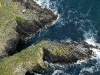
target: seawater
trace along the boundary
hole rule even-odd
[[[22,41],[26,44],[21,44],[25,47],[26,45],[26,47],[32,44],[35,44],[42,40],[47,40],[63,42],[70,41],[77,41],[75,42],[81,41],[83,40],[92,45],[100,47],[100,0],[35,0],[42,8],[46,8],[45,7],[52,10],[54,13],[59,15],[58,19],[50,26],[48,26],[45,28],[41,30],[30,38],[28,38],[24,41]],[[100,75],[100,50],[91,48],[91,50],[93,50],[95,56],[92,56],[92,58],[88,59],[81,60],[71,65],[62,66],[57,64],[55,65],[51,63],[49,63],[49,65],[52,69],[52,72],[48,73],[41,74],[44,75]]]

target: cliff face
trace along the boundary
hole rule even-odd
[[[30,36],[36,32],[41,28],[42,28],[46,25],[51,23],[52,22],[57,18],[57,15],[53,14],[53,12],[47,9],[43,9],[32,0],[0,0],[2,8],[0,8],[0,19],[1,17],[0,24],[0,58],[5,57],[5,56],[14,54],[16,51],[16,47],[18,43],[20,38],[22,39],[26,39],[25,38]]]
[[[29,70],[29,72],[31,71],[39,73],[42,73],[46,71],[50,71],[50,68],[46,66],[47,65],[43,62],[45,61],[53,63],[58,63],[62,64],[67,63],[71,63],[75,62],[80,59],[86,58],[91,56],[92,53],[90,49],[89,48],[84,46],[85,45],[80,44],[83,47],[81,48],[78,47],[79,44],[78,45],[73,44],[73,45],[70,43],[64,44],[56,42],[46,41],[42,41],[37,44],[29,47],[23,50],[22,52],[15,54],[12,56],[4,58],[0,63],[0,74],[3,75],[25,75],[27,71],[28,72]],[[77,47],[75,47],[76,45]]]
[[[40,48],[37,44],[37,46],[31,46],[25,49],[21,52],[9,57],[4,58],[0,63],[0,75],[26,75],[24,74],[28,71],[33,71],[31,70],[41,72],[41,70],[46,70],[47,68],[44,63],[43,58],[43,50],[41,50],[41,46]]]
[[[23,0],[21,1],[21,5],[20,8],[22,6],[23,9],[22,10],[23,14],[27,17],[23,18],[25,19],[19,17],[18,19],[18,16],[17,18],[17,25],[16,30],[20,35],[21,38],[23,38],[27,37],[36,32],[41,28],[42,28],[46,25],[52,23],[54,19],[55,20],[57,17],[57,15],[53,15],[55,14],[51,11],[45,8],[46,9],[43,9],[37,4],[32,0],[25,0],[27,1]],[[21,19],[19,21],[19,18]]]
[[[68,43],[67,41],[65,45],[65,43],[61,43],[48,41],[43,41],[39,43],[43,48],[44,54],[44,60],[45,60],[52,63],[66,63],[64,64],[68,63],[72,63],[76,62],[76,61],[81,59],[88,58],[92,55],[92,51],[90,50],[88,44],[86,47],[86,44],[80,43],[82,44],[76,43],[78,44],[74,43]]]

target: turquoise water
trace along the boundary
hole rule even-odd
[[[37,33],[30,38],[25,41],[24,40],[21,44],[23,45],[22,48],[25,47],[29,46],[29,45],[37,43],[42,40],[49,40],[62,42],[70,41],[70,40],[78,42],[83,40],[89,43],[90,44],[96,45],[100,46],[99,44],[100,42],[100,0],[34,0],[38,2],[42,7],[46,7],[49,8],[54,12],[59,15],[59,17],[53,25],[46,28]],[[98,50],[97,50],[91,49],[96,52],[96,57],[94,57],[88,60],[87,59],[76,63],[71,65],[62,66],[56,65],[50,65],[52,68],[52,72],[43,74],[41,75],[100,75],[100,54]]]

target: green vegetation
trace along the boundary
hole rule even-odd
[[[11,42],[14,42],[12,40],[18,41],[16,40],[19,39],[17,35],[19,34],[12,28],[16,27],[17,23],[16,22],[22,23],[22,25],[27,24],[27,25],[31,25],[32,21],[31,23],[31,19],[30,21],[26,21],[25,23],[25,20],[26,16],[21,12],[21,8],[20,8],[17,6],[21,3],[12,3],[12,0],[0,0],[0,3],[2,7],[0,9],[0,48],[1,46],[0,51],[1,49],[0,53],[2,54],[4,51],[6,54],[6,48],[8,48],[8,50],[12,47],[8,45],[10,45],[10,43],[12,44],[11,45],[15,44]],[[6,57],[3,59],[2,60],[0,63],[0,75],[25,75],[25,72],[28,70],[30,70],[34,68],[37,64],[41,66],[43,68],[45,68],[43,60],[43,50],[42,50],[43,48],[41,44],[38,44],[34,46],[31,46],[25,49],[21,52],[17,53],[12,56]],[[9,43],[10,39],[12,41]]]
[[[23,16],[22,12],[20,12],[16,5],[15,5],[10,1],[12,0],[7,1],[9,0],[0,0],[1,5],[2,3],[2,8],[0,8],[0,27],[2,25],[6,25],[7,23],[15,20],[16,16],[18,16],[22,17]]]
[[[41,66],[43,68],[45,68],[43,60],[43,54],[44,56],[43,48],[49,49],[48,50],[48,51],[56,56],[59,56],[64,54],[65,55],[69,53],[70,55],[69,49],[63,45],[48,41],[42,41],[37,44],[29,47],[23,50],[22,52],[15,54],[12,56],[4,58],[0,63],[0,71],[1,75],[19,75],[23,73],[22,69],[23,70],[24,70],[26,71],[30,69],[30,67],[33,67],[33,70],[34,68],[37,64]],[[18,71],[16,70],[17,68],[18,70]]]
[[[47,42],[49,41],[43,41],[38,44],[47,49],[53,54],[57,56],[66,55],[70,55],[71,53],[71,49],[68,47],[59,43],[53,42],[49,42],[51,41]]]
[[[26,72],[21,71],[24,70],[26,71],[32,68],[29,67],[33,67],[34,68],[37,64],[41,66],[43,69],[44,67],[43,59],[42,59],[43,57],[43,53],[41,49],[41,46],[37,45],[33,46],[31,46],[25,49],[21,52],[9,57],[4,58],[2,61],[1,63],[0,61],[0,75],[22,75]]]
[[[24,23],[26,21],[24,19],[20,17],[16,17],[16,22],[20,23]]]
[[[12,26],[15,25],[16,25],[16,16],[24,17],[23,16],[23,14],[22,13],[17,6],[13,4],[11,0],[0,0],[0,2],[2,6],[2,8],[0,8],[0,38],[5,38],[10,32],[11,34]]]

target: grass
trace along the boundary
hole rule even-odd
[[[18,7],[14,7],[17,5],[13,5],[10,1],[11,0],[7,1],[9,0],[0,0],[1,5],[2,3],[2,8],[0,8],[0,26],[5,25],[7,25],[7,23],[12,21],[17,17],[15,16],[20,16],[21,18],[22,14],[17,8]]]
[[[0,37],[5,37],[10,31],[11,33],[11,28],[13,24],[16,25],[13,23],[16,23],[16,16],[24,17],[23,16],[23,15],[21,11],[19,11],[19,9],[15,6],[17,5],[12,4],[11,0],[0,0],[0,2],[2,6],[2,8],[0,8]]]
[[[24,23],[26,21],[24,19],[20,17],[16,17],[16,22],[20,23]]]
[[[45,67],[43,65],[42,58],[43,56],[41,55],[43,55],[41,51],[43,50],[39,49],[42,47],[38,45],[34,45],[36,46],[31,46],[25,49],[21,52],[9,57],[4,58],[2,61],[1,63],[0,61],[0,75],[20,75],[16,73],[18,72],[14,73],[16,74],[12,73],[15,72],[18,67],[19,70],[19,64],[22,69],[27,69],[25,70],[29,69],[29,66],[33,66],[33,67],[38,64],[40,64],[40,66]]]
[[[37,64],[40,64],[40,66],[44,67],[43,64],[43,59],[42,61],[43,53],[41,49],[41,48],[43,45],[38,44],[35,46],[31,46],[25,49],[21,52],[9,57],[5,57],[0,63],[0,75],[20,75],[18,74],[13,74],[12,72],[16,71],[17,67],[19,70],[19,67],[24,69],[26,70],[30,67],[28,66],[33,66]],[[12,33],[12,23],[17,21],[23,23],[24,21],[22,12],[16,7],[17,6],[13,4],[12,5],[11,0],[0,0],[0,2],[2,6],[2,8],[0,8],[0,40],[0,44],[5,43],[7,42],[4,42],[9,39],[11,35],[14,36],[10,33]],[[1,38],[2,38],[4,39],[1,40]],[[6,37],[6,40],[5,39]]]
[[[72,54],[71,53],[71,49],[68,47],[64,45],[55,43],[53,42],[43,41],[39,43],[42,47],[46,48],[52,53],[57,56],[68,55]]]
[[[37,65],[37,64],[41,66],[43,68],[45,68],[43,60],[43,54],[44,56],[43,49],[44,48],[48,49],[48,51],[52,54],[56,56],[68,55],[68,57],[71,53],[70,48],[67,47],[63,45],[58,43],[58,44],[53,42],[47,41],[42,41],[37,44],[29,47],[20,52],[15,54],[12,56],[4,58],[0,63],[0,73],[1,73],[0,75],[19,75],[19,74],[18,72],[22,73],[22,70],[29,70],[30,67],[33,67]],[[16,73],[13,72],[15,72],[16,70]],[[25,74],[20,74],[23,75]],[[18,69],[19,71],[17,71]],[[18,74],[16,74],[17,72]]]
[[[1,40],[0,41],[0,43],[4,43],[8,37],[10,37],[9,33],[13,32],[12,31],[12,26],[15,21],[16,24],[16,16],[24,17],[23,16],[23,15],[21,11],[18,11],[20,10],[16,7],[17,6],[13,4],[12,5],[11,0],[0,0],[0,5],[1,3],[2,8],[0,8],[0,39],[3,39]],[[27,54],[28,53],[26,49],[25,52],[16,54],[15,56],[10,57],[6,57],[6,58],[1,61],[3,62],[0,62],[0,75],[15,75],[13,74],[12,74],[13,68],[18,66],[20,63],[24,63],[23,66],[25,67],[25,62],[27,62],[29,58],[30,61],[32,58],[30,58],[28,54],[28,56],[24,56],[27,55]]]

